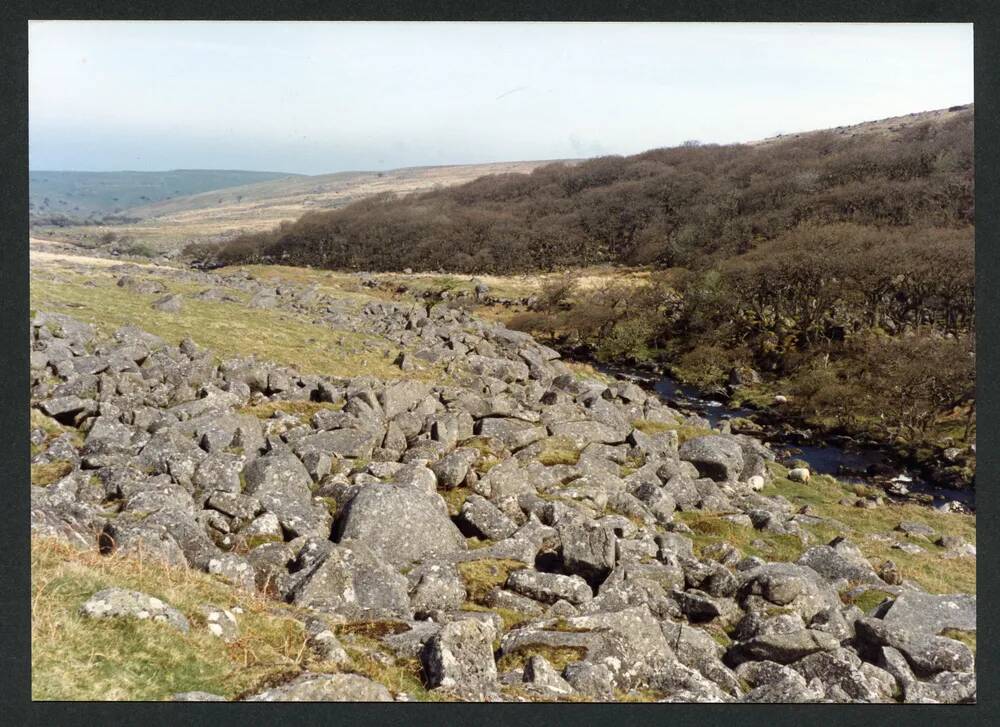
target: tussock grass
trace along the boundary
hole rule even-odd
[[[31,464],[31,484],[34,485],[44,487],[56,482],[70,473],[73,469],[73,463],[66,461],[58,460],[49,463],[41,464]]]

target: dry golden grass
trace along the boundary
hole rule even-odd
[[[69,474],[73,469],[73,463],[66,461],[57,460],[49,463],[41,464],[31,464],[31,484],[44,487],[55,482]]]

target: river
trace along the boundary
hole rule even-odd
[[[756,435],[767,441],[778,456],[778,460],[797,459],[806,462],[813,473],[832,475],[845,482],[861,483],[878,487],[891,499],[912,499],[913,495],[931,497],[934,506],[955,500],[970,510],[975,510],[975,489],[958,489],[942,487],[926,481],[915,472],[908,470],[892,457],[883,447],[853,443],[842,445],[834,442],[804,443],[793,441],[776,434]],[[662,400],[684,413],[697,415],[707,420],[713,428],[718,428],[727,420],[737,418],[753,420],[760,413],[750,408],[733,407],[705,396],[695,388],[685,385],[666,375],[651,375],[646,372],[620,367],[600,367],[605,373],[632,380],[648,389],[654,389]],[[891,474],[872,475],[868,473],[872,467]]]

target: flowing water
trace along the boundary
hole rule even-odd
[[[882,448],[852,443],[845,446],[831,442],[816,444],[798,443],[770,436],[767,440],[781,459],[793,458],[806,462],[812,472],[836,476],[840,481],[888,486],[887,494],[893,495],[892,488],[903,492],[918,493],[932,496],[935,505],[957,500],[968,508],[975,509],[975,492],[971,489],[956,489],[940,487],[924,480],[916,473],[905,469]],[[709,421],[713,428],[718,428],[725,420],[737,418],[753,419],[755,412],[750,408],[736,407],[705,397],[695,388],[685,385],[666,375],[651,377],[646,373],[620,368],[606,368],[606,373],[633,380],[655,390],[664,401],[685,413],[695,414]],[[871,466],[893,471],[892,475],[878,477],[866,474]]]

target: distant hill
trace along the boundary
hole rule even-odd
[[[157,219],[161,225],[196,217],[204,223],[230,221],[235,225],[246,224],[258,229],[263,218],[276,221],[294,219],[309,211],[339,208],[361,199],[384,193],[403,194],[459,184],[490,174],[527,173],[548,161],[523,161],[465,165],[414,167],[383,171],[348,171],[323,175],[286,177],[132,207],[126,214],[143,219]]]
[[[335,211],[314,211],[282,229],[241,238],[225,244],[216,258],[221,262],[271,260],[336,269],[395,270],[444,270],[467,273],[508,273],[607,263],[664,267],[702,267],[754,251],[759,258],[796,249],[809,247],[795,230],[849,224],[872,230],[965,229],[970,240],[974,209],[973,182],[973,107],[963,106],[826,130],[794,134],[754,143],[723,145],[708,144],[656,149],[630,156],[604,156],[569,165],[556,163],[536,167],[530,174],[493,174],[468,183],[399,198],[370,198]]]
[[[150,200],[126,206],[124,194],[114,194],[120,204],[119,219],[106,220],[103,226],[52,224],[33,212],[33,235],[42,238],[63,240],[90,247],[102,244],[100,240],[110,232],[119,240],[125,239],[160,252],[175,251],[191,242],[223,241],[244,233],[268,230],[285,221],[292,222],[310,211],[338,209],[353,202],[381,194],[407,194],[465,183],[485,175],[527,173],[550,161],[521,161],[463,165],[406,168],[384,171],[349,171],[323,175],[272,175],[265,179],[252,179],[185,195],[155,198],[148,191],[131,190],[130,200],[145,196]],[[221,172],[219,181],[223,183],[228,172]],[[44,179],[48,173],[32,173]]]
[[[160,172],[117,171],[113,172],[53,171],[38,170],[29,172],[29,199],[31,216],[36,219],[59,215],[78,220],[100,218],[113,215],[132,216],[127,209],[218,189],[294,176],[286,173],[231,170],[175,170]]]

